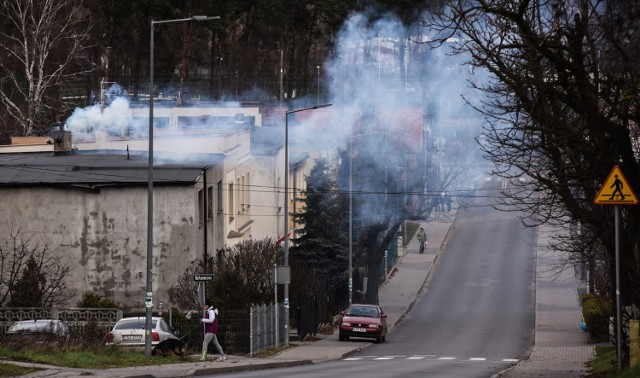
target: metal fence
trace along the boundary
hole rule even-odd
[[[0,308],[0,330],[4,335],[13,322],[25,320],[50,319],[57,319],[65,321],[73,330],[82,329],[87,326],[90,322],[105,332],[110,330],[117,321],[121,318],[123,314],[121,309],[113,308],[61,308],[55,307],[51,308],[29,307],[8,307],[4,308]]]
[[[250,355],[253,356],[263,350],[276,347],[285,343],[285,334],[286,330],[284,326],[285,314],[285,310],[284,305],[280,303],[276,305],[272,304],[251,307],[250,312],[250,321],[251,325],[250,340]]]
[[[254,355],[265,349],[273,348],[284,343],[285,332],[284,323],[284,306],[280,303],[277,307],[277,329],[275,324],[276,314],[276,306],[269,304],[252,307],[248,309],[218,309],[218,329],[217,338],[225,353],[239,355]],[[173,329],[179,331],[179,335],[184,341],[190,353],[201,353],[204,334],[204,325],[201,321],[201,314],[192,315],[191,319],[186,319],[184,315],[173,314],[170,310],[163,314]],[[140,316],[145,316],[145,312],[126,312],[123,317]],[[209,353],[217,353],[213,345],[209,344]],[[277,344],[276,341],[276,328],[277,332]]]

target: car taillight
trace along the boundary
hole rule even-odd
[[[160,339],[159,334],[156,332],[152,332],[152,341],[159,341]]]
[[[113,342],[113,335],[110,331],[106,336],[106,341],[109,342]]]

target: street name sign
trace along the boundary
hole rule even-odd
[[[194,281],[198,282],[199,281],[211,281],[214,279],[214,275],[212,274],[194,274]]]

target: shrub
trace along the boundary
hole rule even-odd
[[[596,343],[609,341],[609,321],[611,314],[611,299],[609,298],[592,294],[584,294],[582,297],[582,309],[583,317],[587,326],[587,330],[592,342]]]
[[[82,298],[77,304],[78,307],[85,308],[118,308],[118,304],[110,299],[100,297],[99,295],[92,292],[85,292],[82,297]]]

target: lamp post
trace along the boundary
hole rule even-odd
[[[331,104],[323,104],[310,107],[286,111],[285,118],[285,145],[284,162],[285,166],[284,175],[284,266],[289,267],[289,248],[288,223],[289,219],[288,198],[288,181],[289,169],[288,146],[288,121],[289,115],[295,113],[303,111],[327,107],[331,106]],[[289,346],[289,286],[288,282],[284,282],[284,302],[285,342],[284,341],[285,346]]]
[[[349,145],[349,230],[348,234],[349,240],[348,247],[348,278],[349,276],[348,285],[348,292],[349,305],[353,304],[353,288],[352,247],[352,205],[352,197],[353,193],[352,184],[352,179],[353,141],[353,136],[351,136]]]
[[[280,54],[280,60],[279,79],[279,99],[280,105],[282,104],[283,90],[283,49],[279,50]]]
[[[154,66],[154,24],[172,23],[192,21],[199,21],[216,20],[220,18],[219,16],[210,17],[197,15],[189,18],[152,21],[150,23],[150,56],[149,60],[150,68],[149,95],[149,114],[148,147],[148,208],[147,231],[147,253],[146,276],[146,287],[145,304],[146,310],[145,333],[145,357],[151,357],[151,335],[152,313],[152,286],[153,232],[153,132],[154,128],[153,113]]]
[[[319,104],[320,90],[320,65],[316,66],[317,72],[317,104]]]

